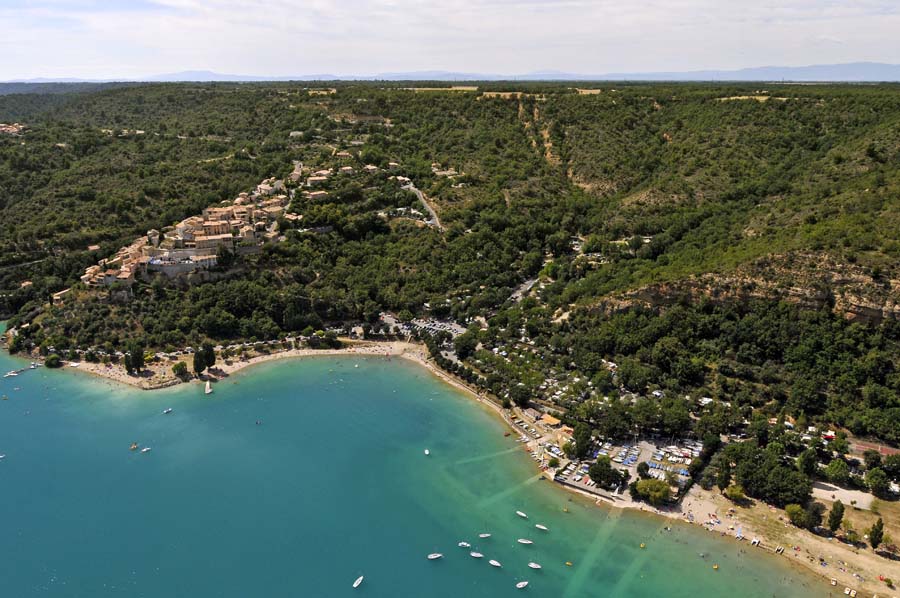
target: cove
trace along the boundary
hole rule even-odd
[[[317,357],[264,363],[229,377],[207,398],[197,384],[146,393],[69,371],[39,369],[0,381],[0,455],[0,573],[5,595],[21,597],[191,596],[196,597],[292,596],[449,597],[466,596],[741,597],[798,597],[827,595],[828,585],[812,575],[702,530],[648,515],[597,507],[538,478],[532,461],[505,432],[505,425],[484,407],[415,365],[397,359]],[[3,372],[28,364],[2,353],[0,367]],[[132,442],[153,449],[146,453],[128,450]],[[366,580],[355,591],[350,584],[361,574]],[[531,582],[525,591],[514,588],[519,579]],[[439,561],[425,559],[432,551],[445,554]],[[502,562],[501,570],[488,565],[488,558]],[[469,549],[485,554],[483,559],[470,558]],[[458,548],[461,539],[472,543],[473,549]],[[540,571],[528,569],[528,561],[542,564]]]

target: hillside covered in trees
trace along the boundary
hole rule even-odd
[[[539,400],[596,425],[621,420],[628,429],[727,431],[758,414],[832,423],[862,435],[900,444],[900,282],[900,88],[895,86],[605,85],[579,90],[565,84],[478,83],[476,89],[434,90],[427,84],[338,83],[328,90],[305,83],[265,84],[161,84],[0,96],[0,122],[18,121],[27,127],[18,135],[0,135],[0,310],[20,332],[13,349],[123,349],[130,340],[161,349],[240,339],[274,339],[312,329],[361,323],[377,332],[381,312],[452,319],[470,328],[461,337],[428,339],[437,354],[454,353],[445,365],[502,397]],[[251,189],[270,176],[286,182],[293,220],[282,220],[279,241],[233,260],[200,285],[155,278],[138,281],[128,295],[83,287],[83,269],[152,229],[160,229]],[[326,196],[311,196],[290,176],[299,163],[305,173],[351,166],[357,174],[329,179]],[[436,212],[440,226],[403,215],[423,210],[415,195],[395,182],[398,175],[413,182]],[[636,414],[616,397],[651,390],[667,398]],[[69,288],[70,299],[51,306],[50,294]],[[710,408],[696,408],[699,396],[717,400]]]

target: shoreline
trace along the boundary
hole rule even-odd
[[[847,546],[786,525],[799,538],[796,544],[780,545],[741,517],[741,507],[734,506],[723,496],[712,491],[706,491],[695,484],[677,505],[669,509],[659,509],[645,503],[633,501],[627,494],[615,498],[600,497],[571,486],[555,482],[551,470],[544,470],[534,461],[532,466],[540,472],[541,476],[558,488],[596,506],[660,518],[661,522],[672,521],[693,527],[699,526],[709,533],[718,535],[721,540],[729,539],[746,545],[748,550],[764,550],[766,558],[776,557],[790,568],[796,567],[807,573],[813,573],[828,589],[823,591],[823,595],[842,595],[845,587],[861,592],[871,592],[872,596],[897,597],[896,592],[879,583],[876,575],[866,567],[856,566],[851,573],[849,555],[860,556]],[[500,406],[452,375],[435,366],[425,354],[402,356],[422,366],[439,379],[463,392],[496,414],[514,434],[521,434]],[[844,560],[828,558],[835,563],[824,569],[811,555],[810,548],[819,548],[820,555],[826,550],[845,549]],[[865,583],[854,577],[857,570],[865,572]],[[720,522],[716,525],[708,524],[711,514]],[[866,553],[867,560],[880,559],[876,555]],[[808,547],[797,551],[791,549],[793,545]],[[759,546],[750,546],[753,539],[759,539]],[[831,586],[830,579],[837,579],[837,585]],[[526,447],[537,442],[533,440],[522,445]],[[775,552],[778,547],[785,548],[781,554]],[[742,531],[742,538],[737,538],[738,530]],[[688,515],[694,515],[694,521],[689,520]],[[845,565],[838,569],[838,562]]]
[[[895,596],[887,587],[877,581],[877,575],[862,556],[847,546],[797,529],[789,529],[797,539],[795,544],[778,544],[743,518],[743,508],[732,505],[722,496],[694,485],[677,505],[669,509],[659,509],[647,504],[632,501],[628,495],[609,497],[598,496],[554,481],[550,470],[545,471],[535,464],[540,474],[558,488],[600,506],[660,517],[663,521],[670,520],[693,526],[697,525],[724,538],[747,543],[749,549],[764,549],[769,555],[786,557],[782,562],[813,572],[827,585],[832,578],[839,581],[832,592],[842,593],[844,587],[885,596]],[[68,363],[61,369],[79,371],[111,383],[124,384],[142,390],[157,390],[184,384],[202,384],[208,380],[215,383],[259,364],[293,358],[316,357],[398,357],[419,365],[442,382],[451,386],[489,409],[515,434],[521,434],[500,405],[456,377],[436,366],[430,358],[424,345],[405,341],[349,341],[342,339],[345,346],[338,349],[313,349],[307,348],[284,350],[216,364],[212,369],[212,374],[183,381],[171,374],[171,363],[156,364],[153,375],[129,376],[121,366],[82,362],[76,366]],[[829,554],[840,553],[843,559],[829,558],[829,568],[822,567],[814,556],[824,554],[827,549]],[[760,539],[760,546],[749,546],[752,538]],[[858,571],[864,572],[864,583],[855,577]],[[783,546],[784,551],[780,556],[774,552],[777,546]],[[523,449],[537,441],[523,442]],[[743,532],[743,539],[736,538],[739,529]],[[710,520],[717,520],[718,524],[709,524]],[[792,550],[795,545],[802,550]],[[865,555],[875,559],[880,557]]]
[[[216,364],[200,376],[193,375],[185,379],[177,378],[172,371],[172,366],[179,361],[189,361],[189,355],[179,360],[148,364],[140,375],[128,375],[121,364],[107,364],[87,362],[65,362],[63,370],[78,371],[109,381],[129,386],[140,390],[151,391],[187,384],[202,384],[208,381],[214,384],[254,365],[284,359],[320,356],[328,357],[363,356],[390,357],[399,356],[417,345],[400,341],[357,341],[342,339],[344,346],[336,349],[320,349],[304,348],[275,351],[268,353],[257,354],[245,359],[236,358],[223,361],[217,360]]]

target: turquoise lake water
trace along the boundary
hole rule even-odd
[[[148,394],[72,372],[37,369],[0,382],[0,455],[0,595],[14,597],[342,597],[493,597],[529,595],[555,597],[824,597],[832,588],[819,579],[707,532],[650,516],[598,508],[537,478],[533,464],[493,414],[416,366],[397,359],[313,358],[275,362],[253,367],[216,385],[210,398],[195,384]],[[456,544],[466,539],[486,557],[477,561]],[[26,364],[1,353],[1,373]],[[133,441],[153,448],[146,455],[128,450]],[[443,552],[443,561],[425,560],[430,552]],[[527,590],[515,590],[515,581],[530,580]],[[350,585],[361,574],[366,580],[356,591]],[[527,568],[529,560],[544,565],[539,572]],[[501,570],[487,564],[491,557],[504,563]],[[531,538],[533,546],[518,545],[516,538]],[[516,509],[529,513],[528,522],[515,515]],[[547,525],[549,533],[534,529],[535,522]]]

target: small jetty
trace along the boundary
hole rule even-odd
[[[12,370],[3,375],[3,378],[15,377],[19,375],[24,373],[29,370],[34,370],[42,366],[42,364],[37,362],[31,362],[29,366],[17,369]]]

